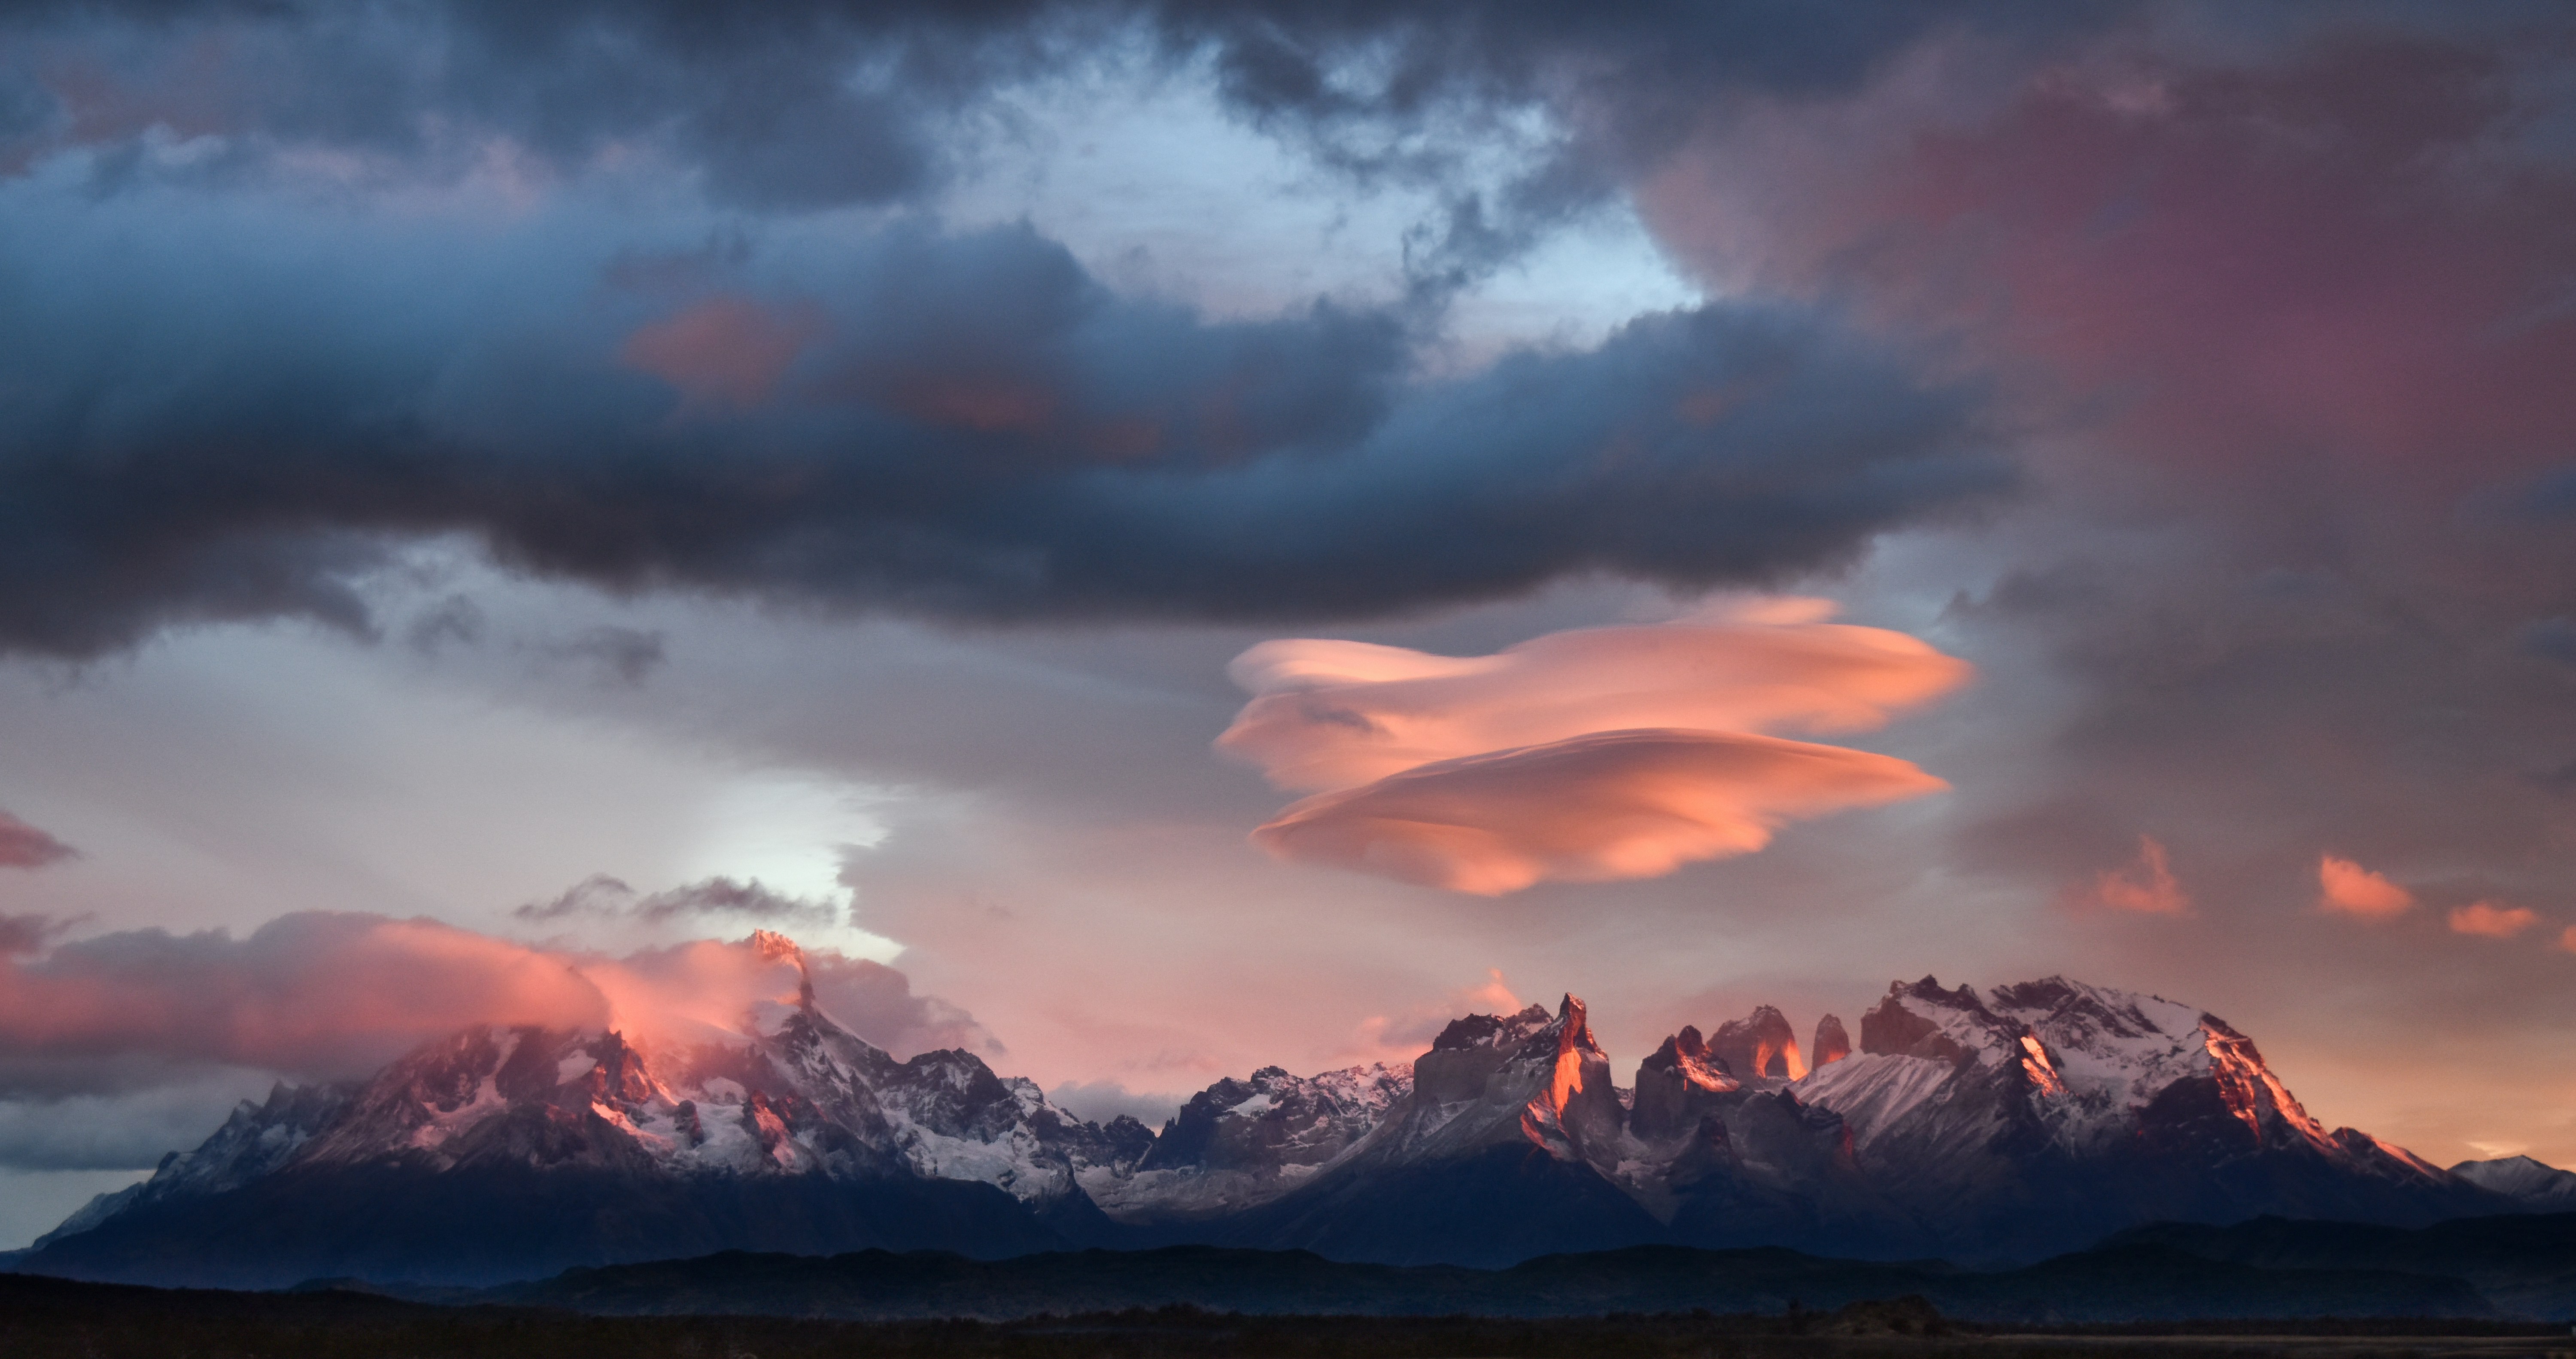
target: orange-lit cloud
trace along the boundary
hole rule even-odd
[[[316,1076],[361,1075],[415,1044],[475,1024],[616,1028],[645,1043],[706,1041],[736,1031],[756,1007],[795,1000],[800,978],[793,957],[754,941],[700,941],[615,959],[526,946],[425,919],[400,920],[358,913],[299,913],[278,918],[239,940],[220,930],[176,937],[157,929],[114,934],[61,945],[45,955],[0,957],[0,1097],[25,1072],[89,1063],[111,1076],[136,1059],[160,1068],[213,1064]],[[878,964],[818,952],[808,959],[819,1001],[852,1028],[890,1046],[957,1046],[982,1037],[965,1012],[910,993],[902,974]]]
[[[2521,907],[2505,907],[2483,900],[2452,909],[2448,916],[2449,928],[2456,933],[2503,939],[2512,938],[2538,922],[2534,911]]]
[[[1545,880],[1596,881],[1660,876],[1689,861],[1733,856],[1762,848],[1785,821],[1913,797],[1947,785],[1913,765],[1893,757],[1772,737],[1668,728],[1604,732],[1420,766],[1354,789],[1323,793],[1294,804],[1253,833],[1256,841],[1282,857],[1332,864],[1467,893],[1496,896]]]
[[[727,295],[711,298],[633,332],[620,351],[620,359],[629,366],[667,381],[693,401],[749,406],[768,401],[791,364],[822,328],[817,315],[776,310],[747,298]]]
[[[2403,887],[2353,861],[2329,854],[2321,857],[2319,872],[2321,910],[2375,919],[2388,918],[2408,910],[2414,903],[2414,896]]]
[[[1352,787],[1430,762],[1557,741],[1592,732],[1646,728],[1809,734],[1873,730],[1897,712],[1954,690],[1971,675],[1971,666],[1900,632],[1824,622],[1833,606],[1824,600],[1785,600],[1675,623],[1573,630],[1549,634],[1484,657],[1453,657],[1360,642],[1296,638],[1263,643],[1242,653],[1228,670],[1254,696],[1218,741],[1219,749],[1261,767],[1275,786],[1308,791]]]
[[[2137,860],[2126,866],[2100,873],[2094,883],[2090,900],[2113,909],[2149,914],[2190,915],[2192,902],[2171,871],[2166,847],[2154,838],[2141,835]]]
[[[1268,641],[1241,654],[1229,671],[1254,696],[1216,745],[1260,767],[1275,786],[1315,792],[1254,832],[1255,841],[1281,857],[1340,866],[1452,890],[1494,896],[1545,880],[1594,881],[1660,876],[1685,863],[1757,851],[1785,821],[1913,797],[1947,785],[1903,760],[1766,734],[1863,730],[1960,685],[1971,668],[1900,632],[1828,623],[1830,602],[1781,599],[1661,624],[1554,632],[1485,657],[1448,657],[1386,645],[1314,639]]]

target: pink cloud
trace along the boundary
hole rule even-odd
[[[1484,657],[1453,657],[1360,642],[1296,638],[1262,643],[1239,655],[1228,671],[1254,697],[1217,741],[1220,750],[1259,766],[1276,787],[1301,790],[1349,788],[1431,762],[1555,742],[1586,733],[1648,728],[1812,734],[1875,729],[1894,713],[1945,694],[1968,679],[1972,667],[1900,632],[1822,622],[1833,606],[1823,601],[1790,600],[1716,616],[1657,625],[1582,629],[1549,634]]]
[[[2452,909],[2448,915],[2448,926],[2455,933],[2502,939],[2512,938],[2537,923],[2536,913],[2524,907],[2502,907],[2484,900]]]
[[[753,406],[769,400],[790,366],[822,328],[820,317],[809,312],[773,308],[736,294],[713,297],[635,331],[620,350],[621,362],[671,383],[693,402]]]
[[[78,856],[77,852],[47,833],[4,812],[0,812],[0,867],[36,868]]]
[[[2321,858],[2319,870],[2320,892],[2319,906],[2322,910],[2373,919],[2385,919],[2404,912],[2414,905],[2414,896],[2403,887],[2353,861],[2328,854]]]
[[[614,959],[529,946],[425,919],[399,920],[356,912],[283,915],[238,940],[223,930],[181,936],[149,929],[79,940],[37,957],[0,956],[0,1092],[13,1065],[134,1059],[175,1066],[217,1064],[320,1077],[361,1075],[420,1042],[475,1024],[618,1029],[644,1046],[712,1040],[737,1031],[745,1016],[764,1006],[792,1003],[806,974],[827,1011],[903,1056],[924,1047],[983,1043],[988,1037],[962,1010],[912,993],[902,974],[876,963],[815,952],[800,974],[797,952],[781,936],[760,934],[732,943],[703,940]]]
[[[1341,866],[1466,893],[1497,896],[1544,880],[1599,881],[1660,876],[1686,863],[1760,850],[1786,821],[1899,800],[1941,789],[1947,785],[1902,759],[1843,748],[1746,734],[1666,729],[1598,732],[1542,745],[1434,762],[1356,788],[1323,793],[1292,805],[1254,833],[1255,841],[1281,857]]]
[[[1646,221],[1675,253],[1726,285],[1833,291],[1901,324],[1972,334],[2067,410],[2115,398],[2114,430],[2130,451],[2203,475],[2245,480],[2328,449],[2338,460],[2423,489],[2449,492],[2556,461],[2576,427],[2576,328],[2565,323],[2564,281],[2575,266],[2576,177],[2555,157],[2528,155],[2512,56],[2426,36],[2312,39],[2241,64],[2122,39],[2009,84],[1969,50],[1928,47],[1853,100],[1745,105],[1639,192]]]
[[[1272,640],[1243,652],[1229,671],[1254,696],[1216,745],[1260,767],[1276,787],[1317,791],[1253,832],[1254,841],[1281,858],[1323,863],[1467,893],[1496,896],[1544,880],[1597,881],[1659,876],[1689,862],[1754,852],[1786,821],[1916,796],[1947,785],[1900,759],[1761,734],[1865,730],[1963,683],[1971,668],[1900,632],[1826,623],[1833,605],[1817,600],[1776,600],[1660,625],[1593,628],[1549,634],[1484,657],[1447,657],[1393,646],[1317,639]]]
[[[2154,838],[2141,835],[2137,860],[2128,865],[2098,874],[2089,897],[2093,903],[2135,913],[2180,916],[2192,914],[2192,901],[2171,871],[2166,847]]]
[[[1357,1027],[1354,1054],[1363,1062],[1409,1063],[1421,1053],[1453,1019],[1466,1014],[1514,1014],[1527,1004],[1510,989],[1500,968],[1488,968],[1485,982],[1453,990],[1441,998],[1396,1014],[1379,1013],[1366,1016]]]

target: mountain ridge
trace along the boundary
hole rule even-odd
[[[1856,1048],[1831,1016],[1818,1024],[1812,1069],[1778,1009],[1671,1036],[1618,1088],[1580,1000],[1453,1020],[1415,1060],[1297,1077],[1273,1066],[1204,1089],[1157,1133],[1130,1118],[1090,1123],[961,1049],[895,1059],[823,1012],[792,942],[762,932],[745,941],[770,989],[729,1028],[700,1025],[676,1037],[475,1026],[417,1049],[362,1083],[276,1089],[139,1185],[88,1205],[18,1258],[17,1268],[113,1280],[274,1286],[324,1274],[479,1285],[587,1265],[729,1249],[948,1249],[983,1258],[1088,1246],[1302,1248],[1351,1262],[1504,1266],[1539,1255],[1657,1243],[1709,1248],[1783,1247],[1862,1260],[1946,1256],[1983,1264],[2027,1264],[2156,1220],[2229,1223],[2265,1212],[2401,1225],[2547,1206],[2507,1191],[2533,1178],[2450,1172],[2352,1129],[2326,1130],[2305,1112],[2246,1036],[2193,1006],[2052,977],[1989,990],[1900,981],[1862,1015]]]

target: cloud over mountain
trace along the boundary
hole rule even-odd
[[[119,932],[63,943],[40,955],[0,958],[0,1097],[59,1096],[182,1083],[213,1067],[248,1068],[305,1077],[341,1077],[365,1073],[421,1041],[476,1024],[619,1029],[639,1038],[689,1040],[699,1033],[731,1031],[751,1007],[793,999],[808,982],[825,1010],[894,1051],[993,1044],[969,1014],[934,998],[913,995],[903,974],[875,962],[817,950],[791,962],[755,941],[699,940],[614,958],[533,947],[424,919],[401,920],[361,913],[301,913],[278,917],[241,938],[220,930],[179,935],[156,929]]]

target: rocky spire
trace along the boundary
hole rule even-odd
[[[1673,1138],[1694,1129],[1709,1109],[1713,1097],[1740,1090],[1740,1083],[1712,1059],[1707,1046],[1696,1027],[1686,1026],[1641,1063],[1638,1071],[1630,1127],[1637,1137],[1651,1141]]]
[[[1757,1007],[1747,1018],[1726,1023],[1708,1038],[1708,1049],[1739,1082],[1764,1079],[1797,1080],[1808,1071],[1788,1019],[1776,1008],[1766,1005]]]
[[[1849,1056],[1852,1050],[1852,1044],[1843,1023],[1838,1016],[1828,1013],[1820,1019],[1810,1051],[1813,1068],[1820,1068]]]

